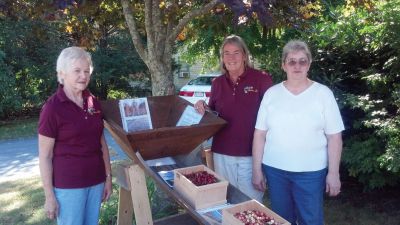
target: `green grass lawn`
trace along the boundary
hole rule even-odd
[[[19,120],[7,121],[0,121],[0,140],[4,140],[17,138],[30,137],[36,135],[37,133],[38,118],[32,118],[30,119]]]

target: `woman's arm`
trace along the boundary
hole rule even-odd
[[[50,138],[39,134],[38,136],[39,152],[39,165],[45,196],[45,203],[44,207],[48,218],[53,219],[57,218],[58,212],[58,205],[53,189],[53,182],[52,178],[53,174],[53,167],[52,163],[53,155],[53,151],[55,140],[54,138]]]
[[[104,134],[103,134],[101,138],[101,142],[103,157],[105,168],[106,176],[106,180],[104,189],[102,199],[103,202],[108,200],[110,198],[112,191],[112,185],[111,168],[109,152],[108,146],[106,142]]]
[[[326,180],[326,192],[331,196],[335,196],[339,194],[340,192],[341,184],[340,179],[339,168],[342,150],[342,139],[341,132],[335,134],[327,135],[328,147],[328,172]]]
[[[262,160],[264,152],[264,148],[266,141],[266,135],[267,131],[260,130],[255,128],[253,142],[252,156],[253,160],[253,164],[252,181],[255,188],[256,189],[260,191],[265,191],[266,187],[266,183],[265,178],[262,171]]]

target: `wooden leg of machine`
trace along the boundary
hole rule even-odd
[[[151,211],[146,182],[145,175],[143,169],[138,165],[131,165],[128,169],[131,188],[131,197],[134,209],[135,219],[137,225],[153,225],[153,223]]]
[[[207,167],[214,171],[214,167],[213,154],[211,150],[212,149],[204,149],[203,152],[205,156],[206,162]]]
[[[117,225],[132,225],[133,217],[133,207],[132,203],[131,192],[120,186],[119,191],[119,197],[118,212]]]

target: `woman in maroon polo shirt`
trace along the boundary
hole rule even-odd
[[[232,35],[225,38],[220,50],[220,59],[222,75],[214,79],[212,84],[210,100],[208,105],[203,101],[196,102],[195,107],[202,114],[207,110],[212,110],[218,112],[219,116],[228,122],[226,126],[214,135],[211,149],[213,153],[215,171],[227,179],[233,185],[250,197],[262,203],[263,192],[256,190],[252,183],[252,143],[255,124],[259,107],[265,91],[272,85],[272,80],[269,74],[252,68],[250,61],[250,54],[244,42],[239,36]]]
[[[79,47],[70,47],[63,50],[57,60],[57,77],[60,84],[57,91],[47,101],[43,107],[40,115],[38,131],[39,135],[39,163],[45,196],[45,210],[48,218],[52,219],[57,218],[57,224],[65,224],[78,225],[82,224],[93,225],[98,224],[98,220],[101,202],[108,200],[112,192],[111,181],[111,170],[108,149],[103,132],[102,112],[98,101],[87,89],[93,68],[90,54]]]

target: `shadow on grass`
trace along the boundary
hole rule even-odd
[[[325,198],[325,225],[352,225],[356,224],[369,225],[376,225],[380,224],[391,225],[400,225],[400,187],[387,187],[383,189],[366,192],[361,185],[351,180],[343,181],[342,193],[339,196],[334,198],[328,197]]]
[[[3,225],[40,225],[55,224],[55,222],[47,219],[44,214],[43,206],[44,202],[44,195],[40,180],[38,177],[20,180],[4,182],[0,183],[0,224]]]

